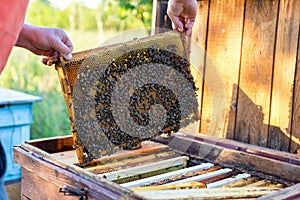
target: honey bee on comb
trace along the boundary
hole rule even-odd
[[[69,112],[69,116],[72,120],[71,126],[73,131],[76,135],[75,140],[75,148],[80,145],[83,157],[82,162],[86,163],[101,156],[112,154],[118,149],[134,149],[140,146],[142,141],[151,139],[158,135],[164,134],[169,135],[199,119],[198,106],[196,95],[196,87],[191,73],[186,51],[183,44],[179,33],[169,32],[162,34],[118,44],[84,52],[77,58],[75,53],[73,62],[63,61],[64,76],[61,80],[68,79],[70,88],[70,95],[65,99],[72,103]],[[78,64],[74,68],[77,59]]]

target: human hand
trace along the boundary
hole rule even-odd
[[[171,20],[173,29],[178,31],[181,32],[185,32],[186,36],[190,36],[195,20],[197,12],[197,4],[196,0],[169,0],[168,5],[167,13]]]
[[[70,40],[66,34],[62,29],[54,28],[38,27],[25,24],[24,25],[19,35],[19,37],[16,43],[16,46],[22,47],[27,49],[37,55],[42,55],[47,57],[42,59],[42,62],[47,65],[52,65],[55,60],[57,60],[60,55],[64,57],[67,61],[68,60],[72,59],[72,54],[73,46]]]

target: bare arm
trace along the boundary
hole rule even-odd
[[[27,49],[37,55],[46,56],[42,61],[45,64],[50,65],[54,64],[49,61],[49,57],[57,57],[61,55],[68,60],[72,58],[72,54],[73,46],[70,40],[66,34],[62,29],[54,28],[40,27],[24,24],[24,25],[20,33],[17,41],[15,45]]]

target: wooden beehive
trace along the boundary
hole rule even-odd
[[[298,86],[299,72],[298,68],[299,36],[299,11],[300,2],[296,0],[290,1],[268,0],[259,1],[241,0],[220,1],[214,0],[203,0],[198,2],[199,9],[192,37],[207,53],[194,56],[203,64],[195,66],[204,73],[203,88],[199,88],[199,102],[201,114],[201,122],[196,126],[202,134],[183,130],[167,139],[158,137],[151,141],[145,141],[141,149],[126,151],[119,151],[113,155],[96,160],[88,166],[81,167],[73,147],[74,139],[70,136],[31,141],[14,148],[16,162],[22,166],[22,197],[26,199],[61,199],[65,198],[82,199],[175,199],[193,198],[220,199],[248,198],[271,199],[296,199],[300,197],[300,157],[294,153],[299,149],[298,118]],[[225,109],[222,104],[211,105],[211,90],[214,86],[205,81],[205,77],[210,75],[207,67],[209,58],[214,63],[215,71],[221,79],[226,99]],[[151,180],[155,182],[171,181],[169,174],[191,169],[206,164],[215,166],[188,176],[182,173],[187,178],[192,178],[190,182],[156,186],[152,185]],[[157,27],[171,27],[166,15],[167,0],[154,1]],[[218,137],[208,135],[211,125],[216,126],[213,133]],[[149,187],[139,187],[140,182],[144,182]],[[212,114],[212,110],[218,111]]]
[[[120,151],[111,156],[107,156],[100,159],[92,165],[84,167],[80,167],[75,151],[72,147],[73,143],[73,136],[57,137],[31,141],[14,148],[15,161],[22,166],[22,177],[21,194],[23,199],[79,199],[134,199],[178,199],[195,198],[216,199],[251,198],[274,199],[299,198],[300,180],[300,159],[295,155],[226,139],[222,139],[211,136],[206,136],[201,134],[182,131],[166,139],[159,137],[152,141],[144,141],[141,149],[134,150]],[[181,181],[174,184],[167,184],[167,179]],[[156,183],[164,181],[164,185],[158,186],[152,186]],[[144,184],[153,185],[150,187],[138,187]],[[193,179],[187,182],[181,182],[189,178]]]

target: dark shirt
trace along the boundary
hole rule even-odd
[[[6,166],[6,158],[5,153],[3,147],[1,143],[1,140],[0,142],[0,179],[1,179],[5,172]]]

